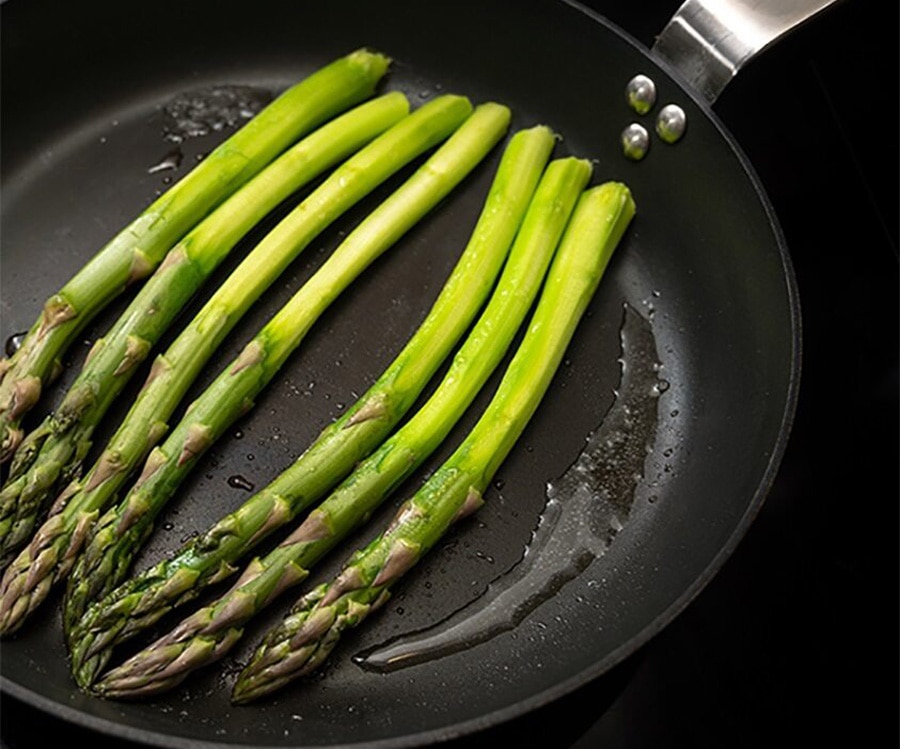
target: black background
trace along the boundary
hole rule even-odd
[[[723,93],[715,108],[753,163],[780,220],[798,279],[803,321],[803,375],[795,423],[781,469],[764,508],[735,554],[698,598],[652,642],[607,675],[551,705],[487,732],[449,743],[447,749],[477,749],[501,742],[554,749],[716,747],[750,748],[847,741],[854,746],[896,745],[898,720],[898,431],[898,4],[876,0],[846,0],[754,60]],[[99,749],[135,747],[54,720],[4,695],[0,726],[3,749],[44,746],[58,735]],[[586,1],[648,47],[676,7],[678,2]]]

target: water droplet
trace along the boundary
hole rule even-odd
[[[253,491],[254,487],[254,484],[244,477],[238,474],[228,477],[227,482],[229,486],[248,491]]]
[[[651,393],[654,396],[658,396],[666,392],[670,387],[670,383],[666,380],[660,379],[652,386]]]
[[[222,85],[207,87],[185,92],[170,100],[164,108],[165,117],[164,136],[169,141],[179,143],[187,139],[221,131],[253,116],[272,100],[272,96],[268,91],[248,86]]]
[[[6,356],[11,357],[20,349],[27,334],[27,332],[20,332],[12,335],[5,341],[5,352]]]
[[[148,168],[148,173],[153,174],[158,172],[177,169],[181,164],[183,157],[183,153],[179,146],[171,150],[163,156],[161,160],[154,165]]]
[[[239,429],[235,431],[234,436],[235,439],[242,439],[244,436],[244,431]]]

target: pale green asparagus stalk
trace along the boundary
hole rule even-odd
[[[482,103],[439,150],[351,233],[323,265],[286,305],[253,337],[238,356],[194,402],[167,440],[150,453],[142,474],[127,496],[100,518],[68,581],[63,622],[68,630],[78,622],[90,603],[107,593],[127,576],[133,559],[152,530],[155,518],[202,455],[235,421],[252,407],[255,398],[276,374],[318,318],[359,274],[414,226],[469,174],[505,135],[510,121],[510,110],[501,104]]]
[[[10,475],[0,494],[0,568],[5,567],[14,552],[29,539],[40,512],[66,481],[75,477],[91,445],[94,430],[140,364],[190,300],[240,240],[257,223],[302,186],[353,153],[410,112],[406,96],[396,91],[369,101],[336,118],[297,143],[239,189],[181,239],[108,332],[95,343],[83,367],[60,404],[20,445],[11,464]]]
[[[92,468],[79,480],[71,482],[55,502],[46,521],[7,568],[0,583],[0,634],[13,633],[44,598],[55,581],[66,578],[87,534],[118,491],[168,430],[167,421],[198,374],[239,318],[305,247],[341,214],[406,164],[449,136],[470,114],[473,106],[465,97],[447,94],[425,104],[348,159],[292,211],[250,252],[166,351],[156,358],[142,392]]]
[[[12,357],[0,361],[0,464],[9,461],[23,436],[21,420],[39,400],[43,389],[61,367],[61,356],[84,327],[129,285],[153,273],[171,246],[212,209],[254,175],[294,141],[334,115],[371,96],[390,65],[389,57],[360,49],[325,66],[280,95],[148,207],[105,246],[62,287],[44,303],[43,310]]]
[[[609,183],[587,191],[579,204],[526,335],[486,411],[454,453],[401,508],[385,532],[352,557],[333,581],[321,584],[299,600],[282,622],[267,634],[234,685],[232,700],[240,704],[255,700],[318,668],[335,648],[343,632],[360,624],[389,598],[391,588],[445,534],[454,522],[482,505],[484,491],[518,439],[547,390],[576,327],[635,208],[630,193],[622,184]]]
[[[111,672],[98,686],[99,693],[111,696],[152,693],[175,686],[193,670],[222,657],[240,638],[244,624],[286,589],[300,583],[317,560],[358,525],[442,442],[501,360],[538,293],[549,264],[575,204],[592,172],[588,161],[572,158],[551,162],[538,187],[494,295],[466,341],[455,356],[445,378],[423,407],[347,478],[285,541],[264,557],[254,560],[227,595],[185,619],[174,631]]]
[[[239,507],[165,560],[130,578],[88,608],[83,617],[68,633],[72,670],[79,684],[89,686],[108,661],[115,647],[146,628],[175,607],[194,599],[206,586],[219,582],[239,570],[234,563],[330,490],[391,433],[470,324],[492,289],[553,148],[555,137],[548,127],[538,126],[513,134],[505,150],[476,225],[462,255],[425,320],[400,353],[362,397],[339,418],[330,424],[290,467]]]

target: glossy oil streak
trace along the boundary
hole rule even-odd
[[[660,397],[670,385],[659,377],[661,366],[651,325],[632,308],[626,305],[620,335],[622,349],[620,385],[614,401],[600,425],[589,435],[580,454],[563,475],[547,484],[545,508],[520,561],[488,586],[483,595],[433,626],[395,638],[355,656],[354,663],[369,671],[389,672],[464,650],[512,629],[604,553],[628,521],[636,489],[643,478],[645,461],[655,442]]]

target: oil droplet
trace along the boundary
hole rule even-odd
[[[253,491],[254,487],[254,484],[244,477],[238,474],[228,477],[227,481],[228,485],[234,488],[242,489],[248,491]]]
[[[642,479],[646,459],[657,436],[659,397],[651,395],[652,384],[657,383],[660,368],[657,348],[650,323],[627,305],[620,334],[622,348],[621,377],[615,400],[599,426],[588,436],[583,450],[563,475],[547,484],[545,508],[520,561],[508,571],[492,581],[481,596],[433,626],[394,638],[356,655],[352,660],[365,670],[388,672],[464,650],[513,628],[605,552],[628,520],[637,485]]]
[[[5,341],[5,354],[9,357],[13,356],[21,347],[27,334],[26,332],[20,332],[12,335]]]

